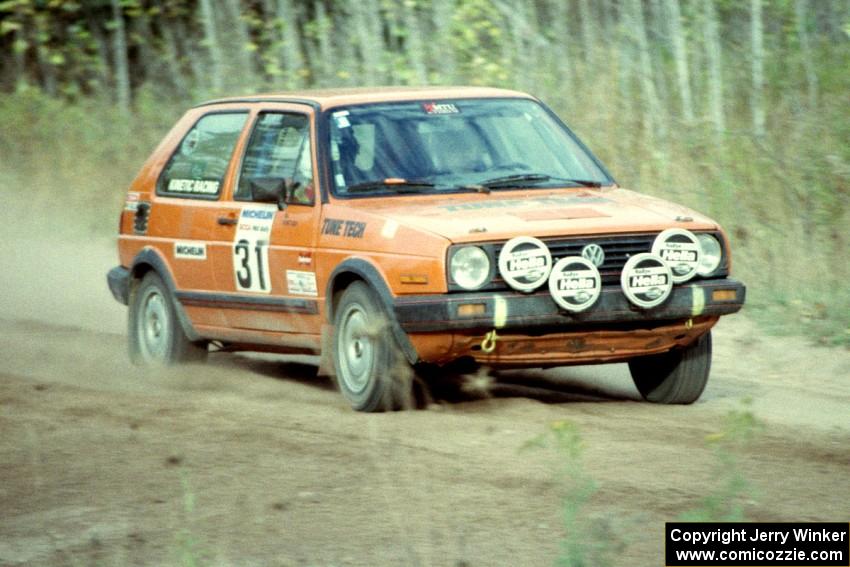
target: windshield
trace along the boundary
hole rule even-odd
[[[558,121],[537,102],[525,99],[469,99],[448,101],[391,103],[348,107],[330,112],[330,147],[334,193],[341,196],[370,194],[429,193],[487,188],[497,189],[611,185],[612,180],[588,153]]]

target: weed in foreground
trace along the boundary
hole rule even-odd
[[[598,489],[596,483],[585,470],[582,459],[584,447],[578,427],[574,424],[567,421],[557,421],[551,424],[548,431],[527,442],[521,449],[536,448],[552,448],[557,456],[556,471],[557,479],[562,490],[561,503],[562,526],[564,535],[561,544],[561,551],[555,562],[556,567],[570,567],[601,566],[610,564],[613,556],[622,548],[624,543],[607,518],[591,517],[587,511],[587,506]]]
[[[720,431],[706,437],[706,442],[713,451],[716,458],[715,469],[716,488],[702,499],[698,507],[684,513],[679,517],[683,521],[699,522],[746,521],[745,505],[754,500],[755,496],[753,488],[740,469],[739,456],[747,451],[753,439],[765,426],[756,418],[751,409],[752,400],[747,398],[741,401],[741,408],[730,411],[726,416]]]
[[[185,526],[177,534],[177,541],[178,565],[185,567],[200,567],[211,564],[207,555],[203,550],[202,542],[189,526],[195,511],[195,495],[190,486],[188,475],[185,470],[181,470],[180,480],[183,494],[183,511],[186,517]]]

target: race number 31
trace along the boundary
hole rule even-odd
[[[271,284],[269,276],[268,246],[275,213],[275,208],[245,207],[241,212],[233,246],[233,266],[236,286],[237,290],[265,293],[269,293],[271,289]]]

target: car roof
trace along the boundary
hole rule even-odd
[[[436,86],[406,87],[392,86],[390,87],[360,87],[306,90],[228,97],[205,102],[196,106],[206,106],[219,104],[269,102],[291,102],[311,105],[323,110],[339,106],[385,102],[471,98],[535,98],[528,94],[518,91],[488,87],[458,86],[454,87]]]

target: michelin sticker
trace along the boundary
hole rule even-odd
[[[286,273],[288,290],[291,295],[301,295],[314,297],[318,296],[317,289],[316,277],[314,272],[287,270]]]
[[[656,255],[663,259],[671,269],[673,283],[681,283],[687,281],[696,274],[700,261],[701,245],[696,237],[692,232],[682,229],[673,228],[662,231],[656,238],[652,247],[652,254]]]
[[[269,275],[269,256],[268,251],[272,226],[277,210],[276,206],[271,205],[267,207],[253,206],[246,206],[241,210],[233,245],[233,262],[236,290],[268,293],[272,290]]]
[[[629,258],[622,270],[621,279],[621,287],[627,298],[635,305],[642,308],[652,308],[664,302],[671,293],[673,283],[671,270],[667,263],[658,256],[650,253],[641,253]]]
[[[207,256],[206,251],[206,245],[204,242],[182,241],[178,241],[174,243],[174,257],[177,259],[202,260],[206,260]]]
[[[512,288],[525,292],[530,292],[542,285],[548,277],[552,266],[552,259],[548,247],[541,241],[532,237],[515,237],[507,242],[502,249],[499,256],[499,270],[502,277]]]
[[[561,259],[553,266],[548,282],[550,293],[557,304],[564,309],[571,312],[581,312],[593,305],[599,297],[601,290],[601,277],[596,266],[584,258],[575,256]]]

